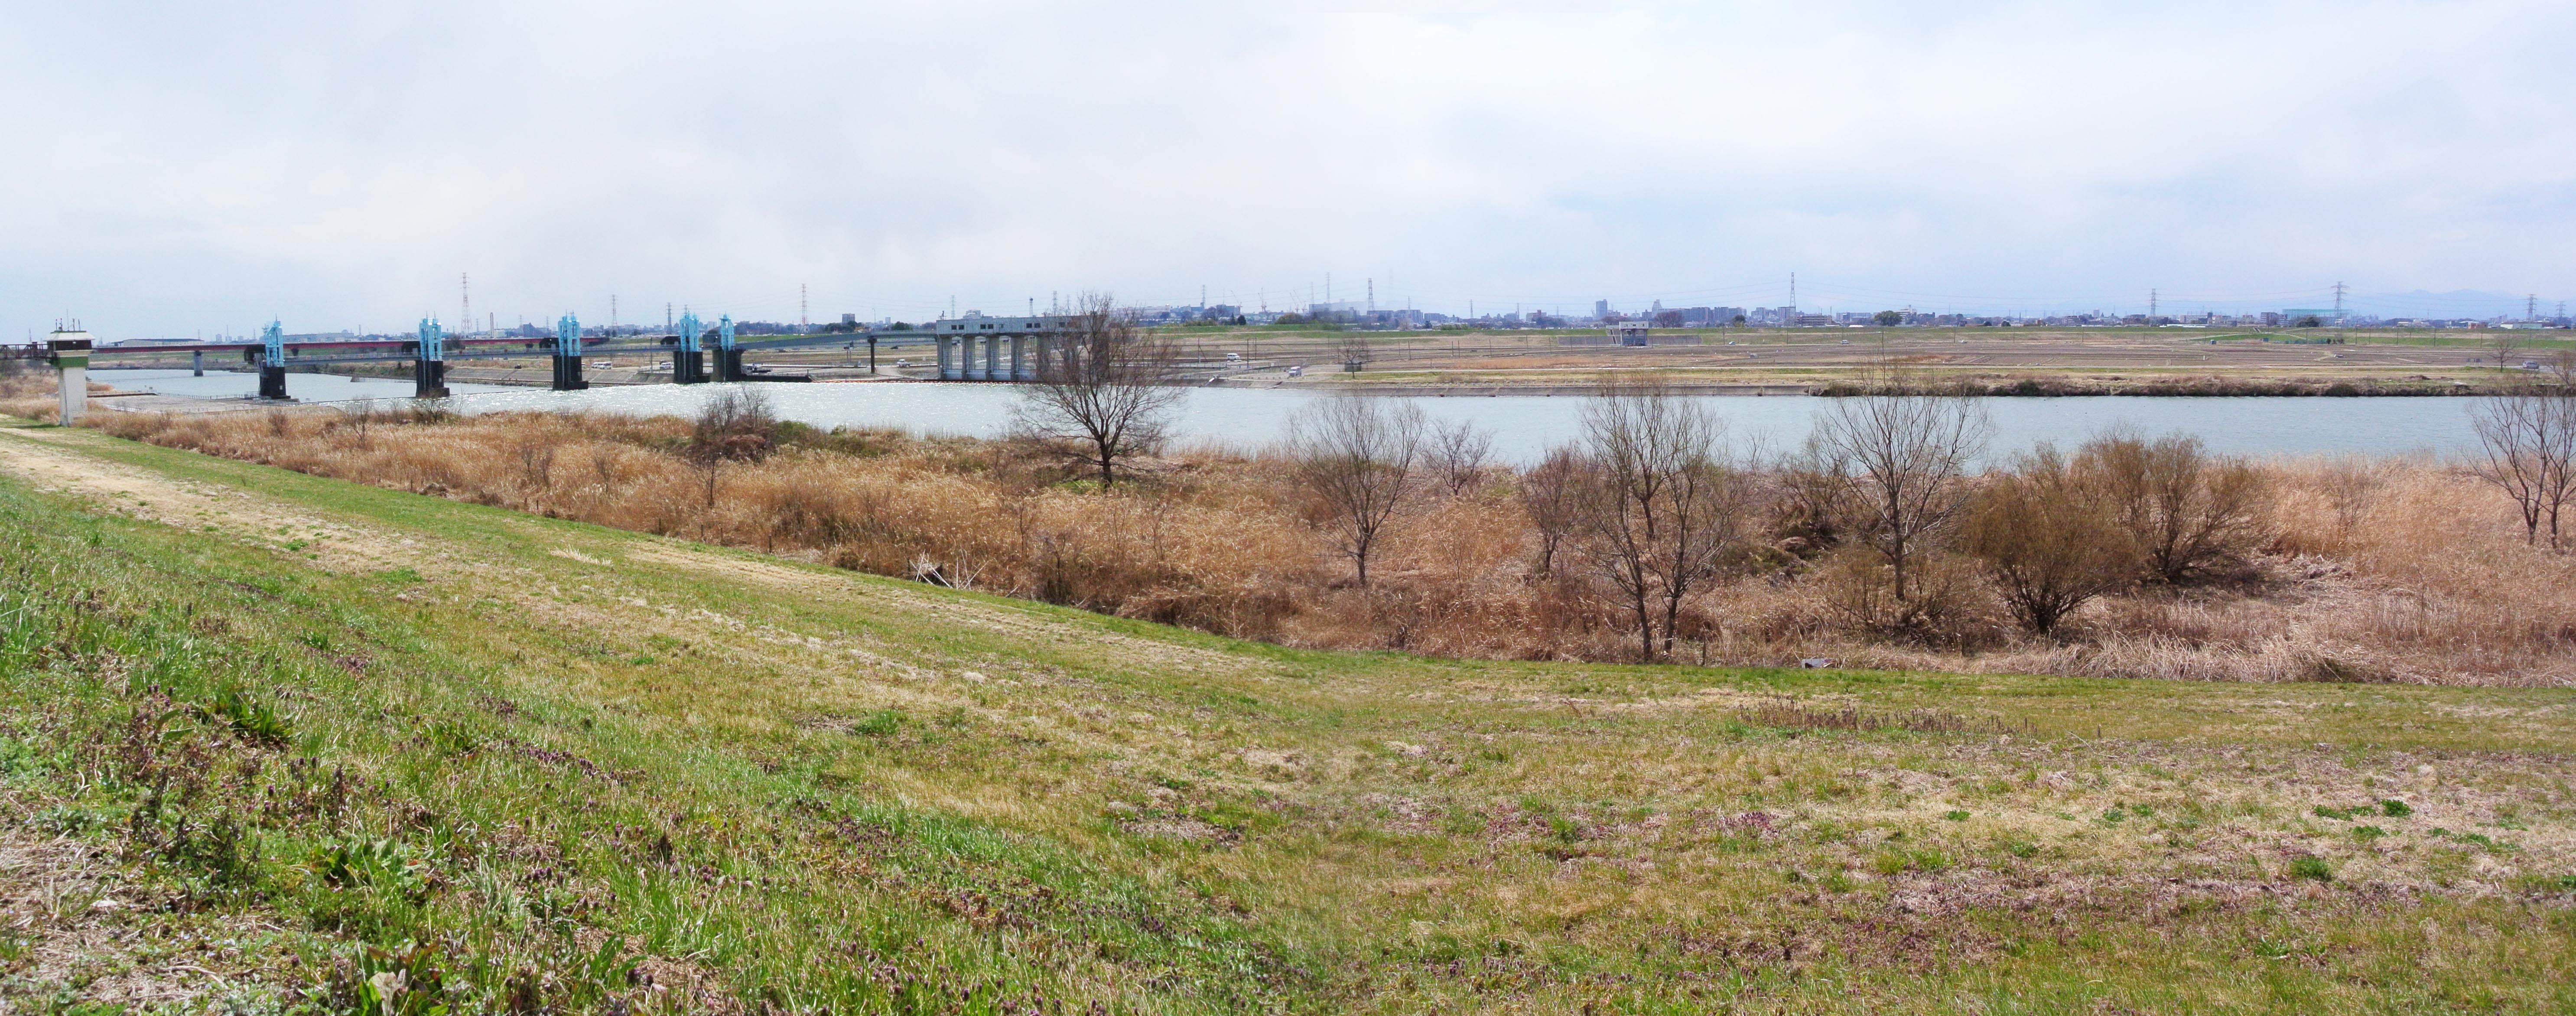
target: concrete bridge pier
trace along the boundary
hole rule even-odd
[[[444,361],[424,357],[415,360],[415,398],[446,398],[451,394],[444,381],[446,365]]]
[[[583,364],[577,355],[568,356],[558,350],[552,357],[552,374],[550,389],[557,391],[585,390],[588,384],[582,375]]]
[[[984,340],[984,379],[991,381],[1007,381],[1010,377],[1002,363],[1004,342],[1002,336],[986,336]]]
[[[1010,379],[1019,382],[1034,380],[1035,374],[1029,357],[1030,337],[1026,335],[1013,335],[1010,342]]]
[[[964,355],[964,379],[970,381],[981,381],[988,380],[990,376],[985,358],[978,355],[978,338],[974,336],[961,337],[961,350]]]
[[[204,376],[204,354],[202,350],[192,351],[192,362],[193,376],[200,377]]]

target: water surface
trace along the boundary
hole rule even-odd
[[[2008,453],[2048,439],[2065,445],[2123,426],[2148,434],[2189,433],[2221,452],[2270,456],[2354,453],[2446,455],[2475,450],[2468,409],[2479,399],[2452,397],[2085,397],[1983,399],[1996,427],[1992,449]],[[782,417],[819,426],[889,427],[927,434],[993,437],[1006,431],[1018,389],[1005,384],[918,382],[847,384],[756,383]],[[1497,454],[1525,465],[1578,433],[1582,396],[1407,396],[1438,421],[1472,421],[1495,433]],[[690,414],[726,385],[646,385],[559,392],[525,387],[456,384],[452,404],[464,412],[589,410],[639,414]],[[1295,408],[1327,394],[1260,388],[1190,388],[1173,428],[1179,440],[1251,448],[1277,440]],[[1797,446],[1832,400],[1803,396],[1704,396],[1737,436],[1780,450]],[[96,374],[123,387],[217,397],[247,396],[257,387],[254,374],[210,374],[202,379],[177,371],[109,370]],[[408,397],[411,382],[290,373],[289,394],[308,401]]]

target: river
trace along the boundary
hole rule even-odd
[[[2198,436],[2214,450],[2262,457],[2349,453],[2453,455],[2476,450],[2468,411],[2479,399],[2454,397],[2118,397],[1986,398],[1995,427],[1993,450],[2009,453],[2047,439],[2066,444],[2122,426],[2151,435],[2180,432]],[[782,417],[815,425],[903,428],[917,433],[990,437],[1006,431],[1017,390],[1014,386],[976,383],[873,382],[849,384],[756,383]],[[1436,421],[1472,421],[1494,433],[1497,455],[1524,465],[1577,434],[1583,397],[1505,396],[1411,397]],[[1325,394],[1257,388],[1193,388],[1175,419],[1176,439],[1252,448],[1278,439],[1294,409]],[[641,414],[689,414],[722,386],[622,386],[567,393],[522,387],[456,384],[452,403],[463,412],[591,410]],[[1780,451],[1797,446],[1832,399],[1799,396],[1707,396],[1734,436]],[[226,372],[195,378],[184,370],[99,370],[92,377],[125,388],[207,397],[242,397],[256,391],[255,375]],[[408,397],[412,382],[290,373],[289,394],[302,400],[335,402]]]

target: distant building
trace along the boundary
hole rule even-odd
[[[1594,318],[1607,320],[1610,313],[1609,302],[1605,299],[1596,300]]]

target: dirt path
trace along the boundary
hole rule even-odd
[[[0,470],[24,479],[42,491],[72,494],[119,515],[186,528],[203,528],[301,553],[325,569],[347,573],[426,564],[430,556],[416,541],[321,517],[303,509],[226,485],[184,480],[95,458],[76,447],[84,433],[0,427]]]

